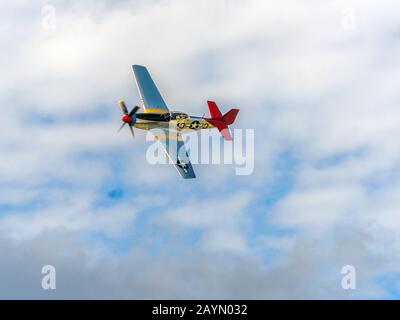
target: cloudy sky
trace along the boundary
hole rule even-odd
[[[95,298],[217,298],[221,299],[318,298],[400,298],[400,150],[399,146],[400,120],[398,84],[400,68],[400,2],[393,0],[285,0],[281,1],[247,0],[172,0],[35,1],[9,0],[0,3],[0,67],[0,298],[78,299]],[[138,131],[134,142],[127,131],[116,133],[120,120],[120,111],[116,102],[123,97],[130,107],[139,101],[131,68],[132,64],[147,65],[170,108],[200,115],[207,112],[206,99],[216,100],[223,111],[235,106],[241,110],[234,128],[255,130],[254,172],[247,176],[235,175],[235,165],[195,165],[197,180],[183,180],[171,166],[147,164],[145,134]],[[57,290],[43,290],[41,268],[49,264],[56,268]],[[356,270],[356,290],[343,290],[341,268],[352,264]]]

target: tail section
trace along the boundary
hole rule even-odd
[[[210,113],[211,118],[205,118],[206,122],[207,121],[217,128],[221,133],[225,140],[233,140],[228,128],[228,125],[231,125],[235,120],[239,111],[239,109],[232,109],[227,112],[223,115],[221,113],[218,107],[214,101],[207,101]]]
[[[223,121],[227,124],[225,125],[229,125],[233,124],[236,118],[239,111],[239,109],[231,109],[222,116]]]
[[[211,118],[221,118],[222,116],[222,115],[218,107],[214,101],[207,101],[208,106]]]

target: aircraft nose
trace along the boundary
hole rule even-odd
[[[132,117],[128,115],[124,115],[121,120],[126,123],[132,123]]]

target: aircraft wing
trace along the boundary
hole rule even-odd
[[[134,65],[132,66],[140,96],[144,105],[145,112],[154,113],[163,113],[170,112],[150,75],[146,67],[138,65]]]
[[[186,150],[183,139],[179,132],[170,128],[157,128],[157,134],[154,134],[156,138],[161,144],[163,146],[166,153],[173,163],[175,167],[180,174],[184,179],[189,179],[196,178],[194,171]]]

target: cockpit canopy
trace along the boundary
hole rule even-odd
[[[170,114],[171,120],[180,119],[185,119],[189,117],[188,114],[187,114],[183,112],[177,111],[174,111],[170,112]]]

